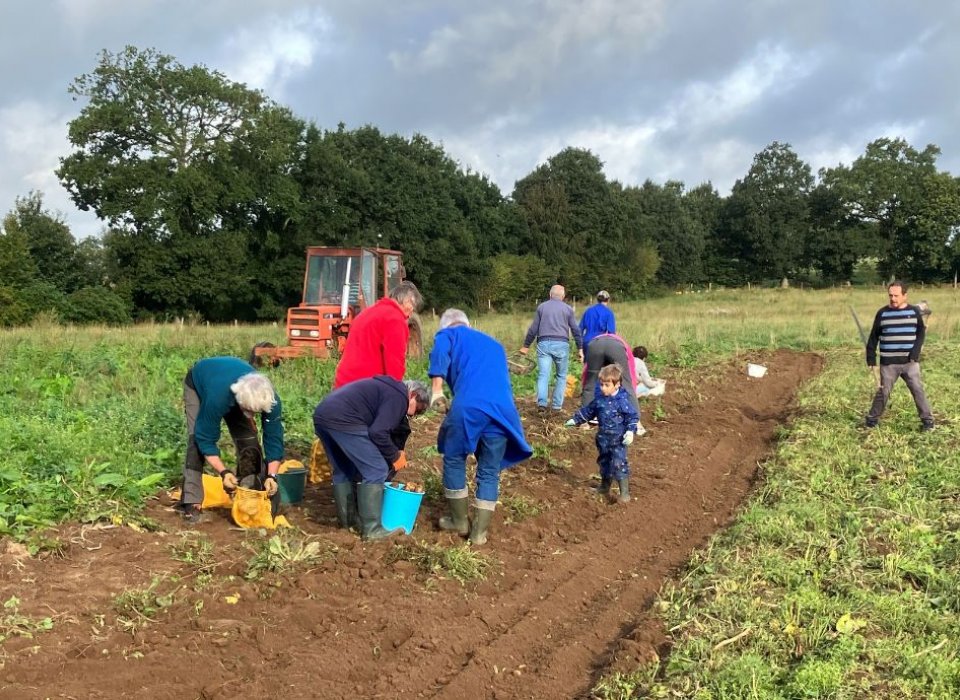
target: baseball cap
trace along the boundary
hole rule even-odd
[[[608,301],[611,299],[610,294],[606,290],[602,290],[597,293],[597,300],[601,302]]]

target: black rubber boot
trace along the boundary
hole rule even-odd
[[[450,511],[451,516],[442,516],[439,521],[439,527],[443,530],[454,531],[463,536],[467,536],[470,530],[470,524],[468,516],[468,498],[449,498],[448,496],[447,501]]]
[[[357,508],[361,529],[361,537],[365,540],[379,540],[404,531],[402,527],[389,531],[382,527],[381,521],[384,487],[383,483],[373,484],[361,483],[356,486],[357,502]]]
[[[354,483],[350,482],[346,482],[338,484],[333,484],[333,496],[336,508],[338,522],[341,528],[348,529],[354,529],[360,532],[360,524],[358,516],[356,492]]]
[[[470,543],[474,545],[484,545],[487,541],[487,533],[489,526],[494,514],[494,510],[490,509],[477,507],[474,512],[474,517],[471,526],[469,537]]]
[[[619,485],[619,501],[622,503],[628,503],[631,499],[629,491],[629,478],[623,478],[618,481]]]
[[[596,489],[596,494],[602,496],[606,496],[609,494],[611,486],[611,479],[607,478],[601,478],[601,482]]]

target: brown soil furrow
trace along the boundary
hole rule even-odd
[[[632,448],[632,504],[608,505],[587,489],[596,468],[592,432],[560,429],[560,417],[539,418],[529,400],[520,403],[530,436],[547,454],[505,474],[503,493],[523,496],[546,507],[542,514],[510,525],[501,506],[484,554],[494,562],[494,571],[481,583],[463,585],[419,572],[410,561],[386,562],[394,542],[362,544],[352,534],[335,529],[329,487],[308,490],[308,503],[289,513],[296,525],[337,548],[334,556],[297,575],[276,580],[244,581],[245,538],[217,516],[198,532],[214,544],[219,564],[210,586],[194,592],[192,569],[170,559],[170,544],[181,538],[175,518],[159,506],[150,509],[168,533],[136,533],[126,529],[92,531],[64,528],[63,537],[74,540],[64,559],[14,561],[0,553],[0,597],[17,593],[25,615],[59,613],[53,630],[30,640],[12,639],[0,646],[0,698],[73,697],[227,698],[270,694],[288,698],[515,698],[582,697],[607,668],[653,659],[667,647],[655,616],[647,612],[662,582],[717,530],[730,522],[752,487],[759,463],[769,454],[777,426],[788,418],[796,388],[821,368],[817,356],[783,351],[749,358],[764,361],[771,369],[762,381],[746,379],[742,362],[686,382],[672,381],[662,421],[643,416],[650,433]],[[184,576],[175,603],[134,635],[119,630],[111,607],[117,592],[147,584],[155,574]],[[434,527],[445,505],[427,502],[414,537],[446,546],[460,541]],[[440,416],[416,425],[410,455],[432,443]],[[230,605],[225,597],[236,592],[242,603]]]

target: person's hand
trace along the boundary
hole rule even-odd
[[[520,354],[525,356],[529,353],[529,348],[527,347],[522,347],[518,350]]]
[[[274,475],[268,475],[264,481],[264,489],[268,496],[269,497],[273,497],[277,493],[278,489],[278,484],[276,479]]]
[[[405,468],[408,464],[407,459],[405,455],[405,451],[400,451],[398,457],[392,464],[393,470],[399,471]]]
[[[636,432],[636,437],[640,437],[644,436],[647,432],[647,430],[643,427],[641,423],[638,422]]]
[[[442,392],[431,393],[431,396],[429,406],[431,409],[440,404],[446,404],[446,398]]]
[[[564,423],[565,428],[566,427],[575,427],[576,425],[576,421],[572,418],[568,420]]]
[[[625,446],[631,445],[634,440],[634,433],[631,431],[627,431],[624,435],[621,443]]]
[[[238,487],[239,483],[235,474],[230,469],[224,469],[220,474],[223,483],[223,487],[226,492],[231,493],[235,491]]]
[[[579,359],[580,363],[584,363],[584,353],[583,349],[579,349],[578,352]]]

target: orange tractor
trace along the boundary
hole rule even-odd
[[[308,248],[302,300],[298,306],[288,309],[286,329],[288,346],[277,347],[270,343],[257,343],[251,354],[251,363],[255,366],[308,355],[320,358],[340,355],[354,318],[366,308],[391,292],[405,278],[401,252],[378,248],[349,248],[312,246]],[[410,332],[408,354],[418,356],[422,353],[422,333],[419,318],[414,315],[409,318]]]

